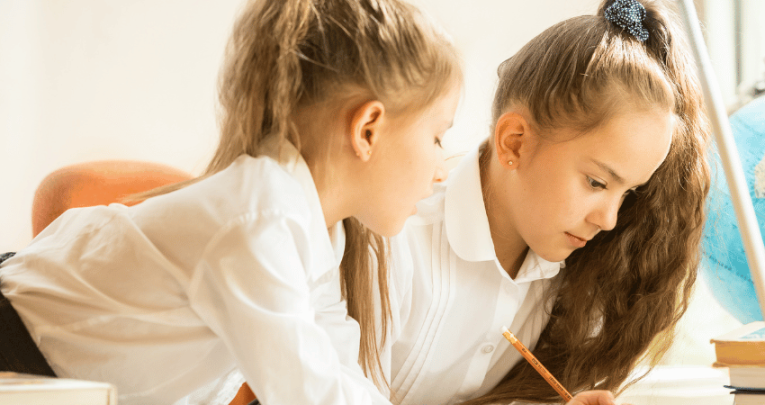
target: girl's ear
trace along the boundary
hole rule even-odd
[[[524,156],[527,148],[523,147],[525,143],[529,143],[529,127],[527,122],[522,115],[512,111],[504,114],[498,119],[495,129],[494,139],[497,156],[502,166],[511,169],[516,169]]]
[[[370,158],[375,145],[379,139],[381,124],[385,114],[385,107],[380,101],[374,100],[363,103],[352,112],[350,128],[351,145],[356,155],[363,161],[367,162]]]

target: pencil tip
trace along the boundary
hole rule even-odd
[[[509,332],[508,328],[505,326],[502,327],[502,332],[503,334]]]

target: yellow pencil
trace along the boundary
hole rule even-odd
[[[536,358],[505,326],[502,330],[504,336],[521,354],[536,370],[556,391],[566,402],[574,398]]]

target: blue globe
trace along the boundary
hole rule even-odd
[[[725,175],[717,155],[710,162],[712,169],[712,185],[708,202],[708,217],[704,232],[703,245],[705,258],[701,273],[709,285],[713,295],[727,311],[744,324],[759,320],[763,320],[736,220]],[[765,236],[765,97],[760,97],[734,113],[730,118],[732,130],[743,167],[748,188],[754,207],[761,233]]]

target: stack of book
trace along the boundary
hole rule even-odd
[[[733,390],[735,405],[765,405],[765,322],[754,322],[710,340],[715,346],[716,360],[715,367],[725,367],[729,368],[730,384],[725,387]]]
[[[5,405],[116,405],[116,391],[114,386],[106,383],[47,377],[9,372],[0,372],[0,404]]]

